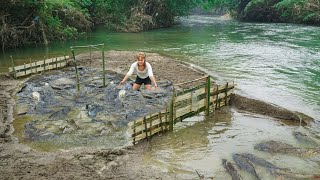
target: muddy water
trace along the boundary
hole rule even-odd
[[[174,132],[165,135],[151,142],[151,146],[148,152],[145,156],[145,163],[158,168],[162,171],[176,174],[177,178],[186,179],[196,179],[199,177],[198,173],[206,178],[213,178],[222,179],[229,177],[222,165],[221,159],[225,159],[232,161],[232,154],[237,153],[250,153],[267,160],[279,167],[288,168],[296,173],[309,174],[319,173],[319,164],[306,159],[280,154],[271,154],[259,151],[254,149],[254,145],[270,139],[290,144],[300,148],[304,146],[298,143],[291,133],[295,131],[308,132],[309,130],[294,123],[277,121],[264,116],[239,112],[236,110],[227,108],[206,119],[200,116],[188,119],[185,122],[178,124]],[[256,170],[260,177],[264,179],[275,179],[276,177],[272,175],[264,168],[256,166]],[[245,172],[241,171],[241,176],[246,179],[252,179],[252,176]]]

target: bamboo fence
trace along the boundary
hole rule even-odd
[[[75,49],[89,49],[90,61],[90,65],[92,61],[92,50],[101,50],[102,69],[102,77],[98,79],[102,79],[103,87],[107,86],[106,85],[106,80],[105,59],[105,55],[104,57],[105,50],[104,52],[105,45],[103,44],[97,44],[95,45],[77,46],[71,46],[70,48],[73,56],[73,60],[75,69],[76,82],[77,86],[77,91],[80,91],[80,85],[84,83],[88,83],[86,82],[91,81],[93,80],[89,80],[84,82],[80,82],[80,77],[77,66],[77,62],[75,54]]]
[[[30,63],[24,63],[23,65],[15,66],[14,60],[13,59],[11,55],[12,67],[9,68],[9,74],[10,74],[15,78],[26,76],[37,73],[45,71],[47,71],[62,68],[66,66],[67,66],[68,62],[69,56],[55,57],[49,59],[45,59],[40,61],[32,62],[31,58],[30,61]]]
[[[210,76],[205,76],[207,77],[200,78],[193,81],[185,82],[186,83],[174,84],[175,88],[181,85],[186,85],[191,84],[197,81],[198,82],[196,86],[191,86],[191,88],[179,90],[174,90],[170,105],[166,107],[163,111],[158,112],[133,121],[128,123],[129,129],[129,134],[131,135],[131,139],[129,141],[135,144],[144,139],[149,139],[154,135],[159,133],[163,133],[166,131],[172,131],[174,126],[177,122],[181,122],[185,119],[192,116],[204,111],[207,116],[209,113],[229,104],[230,96],[233,93],[235,85],[234,82],[225,84],[220,86],[210,82]]]

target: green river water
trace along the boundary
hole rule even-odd
[[[207,72],[219,83],[234,81],[238,84],[236,93],[278,105],[294,111],[302,112],[314,118],[317,122],[308,127],[304,127],[278,121],[268,117],[250,114],[231,109],[207,118],[203,121],[201,117],[191,119],[187,122],[180,124],[173,133],[168,133],[150,142],[151,146],[145,156],[145,163],[162,171],[176,173],[178,178],[191,179],[198,177],[196,171],[207,178],[221,178],[226,177],[226,173],[221,164],[221,158],[232,160],[231,153],[250,152],[262,157],[279,166],[290,168],[296,172],[308,174],[318,172],[320,168],[317,164],[295,157],[276,154],[272,155],[254,150],[253,146],[261,141],[273,139],[302,147],[292,136],[292,132],[297,130],[320,135],[320,27],[287,24],[244,23],[219,17],[199,16],[192,16],[180,20],[182,23],[172,28],[139,33],[123,33],[107,32],[102,29],[93,32],[86,38],[71,42],[55,43],[46,48],[41,46],[15,50],[0,55],[0,72],[6,72],[11,63],[9,56],[12,54],[17,63],[29,62],[28,57],[34,60],[65,54],[70,54],[69,46],[105,43],[107,50],[128,50],[154,52],[173,57],[191,63]],[[259,173],[264,174],[264,178],[269,176],[263,169],[258,169]],[[245,177],[250,178],[247,174],[241,174]]]

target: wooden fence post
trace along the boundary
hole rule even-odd
[[[225,92],[225,106],[227,106],[228,100],[227,102],[228,96],[227,98],[228,90],[228,83],[227,81]]]
[[[210,85],[211,87],[210,82],[210,77],[209,75],[206,79],[206,115],[208,116],[210,112]]]
[[[89,46],[90,58],[90,66],[92,62],[92,48],[93,47]]]
[[[13,73],[14,77],[15,78],[16,78],[16,74],[14,62],[12,55],[10,56],[12,64],[12,68],[14,75]]]
[[[146,115],[143,119],[143,122],[145,126],[145,132],[147,140],[149,140],[148,133],[147,124],[146,119]]]
[[[174,117],[174,104],[175,94],[175,90],[173,90],[172,101],[171,99],[169,114],[169,131],[173,131]]]
[[[35,61],[35,65],[36,73],[38,73],[38,69],[37,71],[38,68],[37,65],[37,61]]]
[[[215,109],[221,108],[220,107],[219,105],[218,107],[219,97],[219,87],[217,84],[217,91],[216,98],[216,102]]]
[[[31,74],[33,74],[33,69],[31,57],[30,59],[29,57],[30,63]]]
[[[71,52],[72,51],[74,61],[74,65],[76,73],[77,88],[77,90],[79,93],[80,89],[79,74],[78,75],[77,63],[75,57],[74,51],[72,48]]]
[[[43,63],[44,67],[44,72],[46,69],[46,58],[45,60],[46,57],[44,55],[44,65]]]
[[[103,85],[105,88],[106,84],[105,71],[105,65],[104,52],[104,45],[103,43],[102,52],[102,56],[103,70]]]
[[[135,142],[136,130],[136,120],[134,120],[134,126],[133,135],[134,133],[133,141],[133,145],[135,145],[136,141]]]

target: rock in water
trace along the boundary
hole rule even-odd
[[[32,95],[32,99],[38,102],[41,100],[40,97],[40,93],[38,92],[33,92]]]
[[[233,180],[240,180],[242,179],[238,171],[234,165],[230,162],[229,163],[226,159],[222,159],[222,163],[227,172],[231,175],[232,179]]]
[[[126,91],[122,89],[122,90],[119,91],[118,96],[119,100],[121,101],[125,98],[126,94]]]
[[[233,159],[240,169],[244,170],[253,175],[256,179],[260,179],[256,172],[254,167],[253,166],[247,159],[242,156],[238,154],[234,154],[232,155]]]

